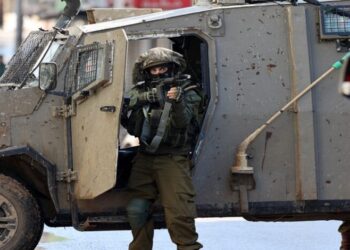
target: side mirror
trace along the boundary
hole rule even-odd
[[[47,91],[55,89],[57,84],[57,65],[54,63],[50,63],[52,62],[48,63],[41,63],[39,67],[39,86],[41,90]]]
[[[350,59],[349,57],[343,62],[343,66],[341,71],[340,74],[339,92],[346,97],[350,98]]]

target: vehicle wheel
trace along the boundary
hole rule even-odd
[[[22,184],[10,177],[0,174],[0,250],[33,250],[39,242],[43,231],[43,221],[38,204],[31,194]]]

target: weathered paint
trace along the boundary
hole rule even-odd
[[[100,34],[91,34],[85,38],[84,44],[89,44],[95,41],[99,41],[102,43],[106,41],[114,42],[113,69],[113,78],[111,82],[100,86],[95,89],[91,95],[84,100],[78,100],[74,101],[75,109],[75,114],[72,118],[73,167],[78,173],[78,179],[75,186],[75,194],[78,199],[92,199],[114,187],[116,183],[116,164],[118,157],[118,147],[119,119],[122,102],[123,87],[125,67],[126,45],[126,38],[123,30],[119,30]],[[99,109],[104,106],[115,106],[115,112],[103,112]]]

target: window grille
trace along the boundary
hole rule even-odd
[[[88,86],[95,87],[100,84],[104,84],[111,81],[112,77],[113,53],[113,44],[108,42],[105,44],[101,44],[95,41],[95,43],[78,47],[74,53],[70,61],[67,80],[66,90],[71,94],[83,89]]]
[[[321,37],[324,38],[343,38],[347,36],[350,36],[350,18],[348,17],[342,16],[335,13],[331,13],[329,10],[329,7],[321,7],[320,11],[321,23]],[[350,6],[337,6],[337,8],[341,11],[349,11],[350,13]]]

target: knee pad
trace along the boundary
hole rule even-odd
[[[150,213],[150,207],[152,203],[152,202],[146,199],[135,198],[131,200],[127,206],[127,210],[129,222],[131,227],[133,228],[137,228],[141,227],[145,224],[149,217]]]

